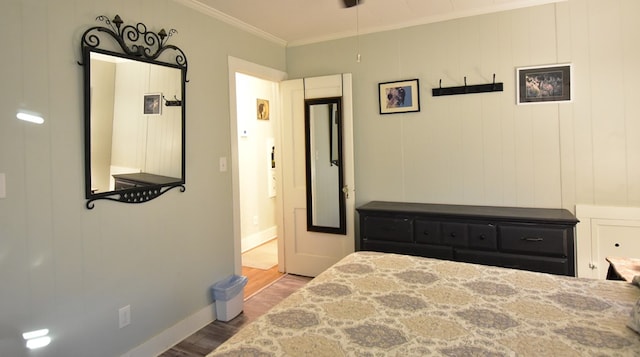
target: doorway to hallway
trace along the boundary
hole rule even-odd
[[[248,282],[244,290],[244,298],[247,299],[279,279],[286,274],[278,271],[277,248],[277,238],[270,241],[250,250],[242,254],[242,275],[247,276]]]
[[[231,146],[232,152],[231,167],[233,182],[234,222],[235,272],[251,276],[250,280],[261,281],[265,284],[280,276],[278,272],[285,272],[282,251],[282,242],[277,238],[281,229],[281,211],[282,204],[278,181],[280,169],[279,134],[279,82],[287,77],[285,73],[231,57],[229,57],[229,77]],[[267,261],[260,264],[259,260]]]

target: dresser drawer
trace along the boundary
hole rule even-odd
[[[543,257],[539,256],[521,255],[500,253],[484,251],[462,250],[455,250],[455,260],[471,263],[532,271],[541,272],[559,275],[573,275],[568,259],[564,258]]]
[[[364,239],[371,240],[380,240],[404,242],[412,242],[413,238],[412,220],[405,218],[382,217],[372,216],[364,217],[364,225],[363,229],[364,233]]]
[[[414,234],[416,243],[441,244],[441,235],[440,222],[436,221],[418,220],[414,220]]]
[[[565,257],[569,255],[568,248],[568,229],[564,228],[545,227],[537,226],[517,226],[501,225],[499,229],[500,231],[500,250],[507,252],[520,252],[541,255],[552,255]]]
[[[417,256],[427,257],[431,258],[452,260],[454,255],[453,248],[445,246],[422,244],[402,243],[386,241],[372,241],[368,240],[363,242],[361,250],[403,254]]]
[[[133,188],[139,187],[137,186],[136,183],[128,181],[122,180],[115,180],[115,185],[114,189],[117,190],[121,190]]]
[[[442,243],[448,245],[455,247],[467,247],[468,243],[467,224],[461,223],[448,223],[442,222]]]
[[[485,250],[497,250],[497,229],[495,224],[469,224],[469,231],[468,244],[469,248],[473,248]]]

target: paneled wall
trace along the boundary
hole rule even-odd
[[[640,25],[635,18],[640,11],[640,2],[633,0],[570,0],[565,2],[414,27],[287,49],[287,65],[290,78],[352,71],[354,80],[354,110],[356,170],[356,187],[359,203],[376,200],[541,207],[562,207],[573,211],[576,203],[625,206],[640,206],[640,108],[635,104],[636,84],[640,79]],[[571,103],[517,106],[515,88],[516,67],[551,64],[572,62],[574,99]],[[421,112],[417,113],[386,115],[378,114],[378,83],[413,78],[420,79]],[[432,97],[431,90],[441,83],[443,87],[467,84],[492,83],[493,75],[504,84],[504,92],[438,97]],[[361,53],[361,63],[356,62],[356,53]]]
[[[0,198],[0,356],[27,356],[21,333],[47,327],[53,340],[50,345],[36,354],[40,356],[117,356],[123,354],[200,311],[209,311],[210,285],[234,272],[234,254],[231,182],[230,171],[219,172],[218,157],[230,156],[228,77],[228,55],[282,70],[285,65],[283,48],[212,19],[175,1],[165,0],[3,0],[0,13],[0,47],[3,53],[0,74],[0,172],[6,175],[6,198]],[[98,24],[94,19],[101,14],[112,17],[118,13],[126,23],[144,22],[150,30],[175,28],[178,32],[169,41],[182,48],[188,57],[186,100],[186,192],[170,191],[154,201],[136,205],[102,201],[96,202],[93,210],[85,209],[84,186],[83,96],[80,37],[85,29]],[[35,111],[44,115],[45,124],[37,125],[16,120],[16,112],[19,108]],[[118,329],[118,308],[131,306],[131,325]]]

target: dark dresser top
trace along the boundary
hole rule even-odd
[[[173,183],[177,183],[181,182],[181,178],[170,177],[158,175],[147,173],[129,173],[127,174],[117,174],[112,176],[116,179],[119,179],[138,182],[150,185],[160,185]]]
[[[432,216],[436,216],[444,218],[465,216],[469,218],[488,219],[507,219],[513,221],[534,222],[562,223],[575,225],[579,221],[572,213],[565,209],[539,208],[515,207],[486,206],[440,204],[398,202],[372,201],[357,208],[357,212],[369,212],[392,213],[412,215],[421,214]]]

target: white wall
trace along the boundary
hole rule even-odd
[[[361,204],[371,200],[383,200],[541,207],[562,207],[573,211],[576,203],[625,206],[640,206],[640,107],[635,105],[640,74],[640,24],[636,18],[640,10],[640,2],[633,0],[571,0],[565,2],[361,36],[358,47],[363,61],[356,64],[357,38],[352,38],[286,49],[289,78],[352,71],[354,80],[354,122],[357,201]],[[515,106],[515,67],[572,62],[575,100],[571,103]],[[420,78],[421,111],[416,114],[378,115],[378,82]],[[431,89],[437,87],[441,78],[443,87],[463,85],[465,75],[469,84],[491,83],[494,72],[498,82],[504,82],[504,92],[443,97],[431,97]]]
[[[92,60],[91,93],[90,91],[92,113],[91,140],[92,145],[91,158],[92,165],[91,174],[92,178],[91,185],[91,189],[97,191],[108,191],[110,184],[110,174],[112,146],[114,99],[114,91],[115,87],[114,82],[116,67],[114,63],[103,61]],[[104,85],[95,85],[100,82]]]
[[[275,110],[271,112],[269,120],[257,120],[257,99],[264,99],[269,101],[270,107],[278,105],[277,98],[278,84],[273,82],[239,73],[236,76],[237,114],[238,125],[239,187],[240,185],[242,251],[246,251],[267,240],[273,238],[277,235],[276,218],[276,198],[269,195],[268,186],[271,179],[271,149],[269,143],[275,140],[276,122],[278,118]]]
[[[234,256],[231,175],[218,169],[218,157],[230,155],[228,76],[227,60],[230,55],[273,68],[284,69],[285,52],[282,47],[242,32],[170,0],[66,0],[52,1],[30,0],[4,0],[0,17],[2,59],[0,89],[0,173],[6,173],[7,197],[0,201],[0,356],[26,356],[20,333],[39,328],[49,328],[53,342],[34,356],[117,356],[130,350],[210,304],[209,286],[234,271]],[[169,41],[185,50],[188,60],[186,99],[186,193],[172,190],[155,200],[137,205],[98,200],[93,210],[86,210],[84,194],[83,68],[76,63],[80,60],[80,36],[85,29],[100,24],[95,21],[96,16],[119,14],[126,23],[144,22],[151,30],[175,28],[178,32]],[[37,125],[15,120],[19,107],[43,113],[46,123]],[[131,305],[131,325],[118,330],[118,308]]]
[[[117,93],[114,102],[113,133],[111,164],[119,167],[136,168],[139,172],[143,172],[172,177],[181,177],[181,153],[182,139],[181,126],[182,108],[178,106],[166,107],[162,101],[159,115],[145,115],[142,110],[144,94],[160,94],[168,100],[181,97],[181,71],[176,68],[152,65],[142,62],[123,61],[116,64],[115,86]]]

